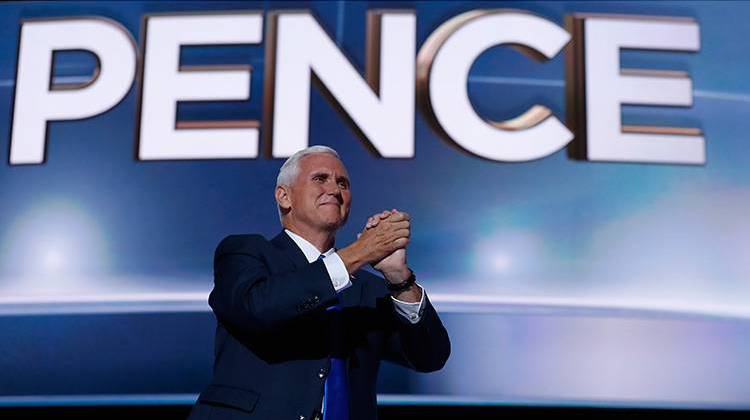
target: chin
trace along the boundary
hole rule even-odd
[[[326,220],[321,222],[321,226],[323,226],[326,230],[331,231],[336,230],[343,226],[346,220],[342,219],[335,219],[333,220]]]
[[[343,223],[341,219],[338,219],[334,220],[330,220],[325,222],[325,225],[336,228],[342,227]]]

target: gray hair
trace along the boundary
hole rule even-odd
[[[298,151],[288,158],[280,168],[277,178],[276,187],[282,186],[289,186],[294,182],[299,173],[299,162],[306,156],[314,154],[328,154],[333,156],[340,160],[338,153],[333,149],[327,146],[319,145],[314,145]],[[283,217],[280,206],[278,209],[280,219]]]

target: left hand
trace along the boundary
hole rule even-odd
[[[372,265],[377,270],[381,272],[389,282],[396,284],[403,282],[410,276],[410,271],[408,268],[406,258],[406,247],[395,250],[394,252]],[[370,217],[365,227],[365,230],[373,228],[383,221],[387,222],[410,221],[410,215],[405,212],[401,212],[396,209],[389,210],[391,211],[386,210]]]

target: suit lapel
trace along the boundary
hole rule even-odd
[[[302,268],[309,264],[303,252],[289,236],[282,230],[278,235],[271,240],[272,243],[284,253],[297,269]]]
[[[281,250],[294,266],[299,269],[304,267],[309,264],[306,257],[302,251],[286,232],[282,230],[278,235],[271,240],[272,244]],[[355,278],[351,278],[352,285],[339,294],[339,299],[342,307],[356,306],[360,305],[363,291],[362,286],[362,280]]]

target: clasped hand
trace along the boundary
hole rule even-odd
[[[393,283],[399,283],[407,279],[410,274],[406,261],[406,248],[410,239],[410,217],[408,213],[392,209],[374,215],[369,218],[362,233],[358,236],[358,240],[367,241],[367,247],[374,249],[371,265],[385,276],[387,280]]]
[[[409,243],[410,233],[410,214],[393,209],[384,211],[369,218],[365,227],[352,244],[338,251],[339,255],[344,263],[349,273],[353,273],[363,265],[370,264],[377,270],[381,272],[389,282],[397,284],[407,280],[411,273],[406,263],[406,247]]]

